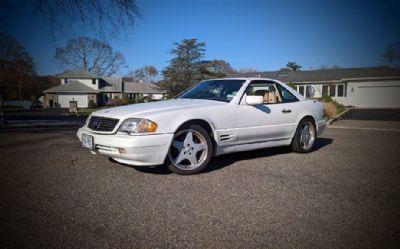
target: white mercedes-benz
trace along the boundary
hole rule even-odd
[[[163,101],[117,107],[93,112],[88,118],[84,126],[78,130],[77,135],[83,146],[92,152],[104,155],[111,158],[120,163],[139,166],[151,166],[164,164],[173,172],[180,174],[191,174],[198,173],[206,167],[213,156],[234,152],[281,146],[290,146],[296,152],[305,153],[311,151],[318,135],[322,133],[327,125],[323,115],[323,107],[320,102],[313,100],[308,100],[282,82],[270,79],[252,78],[223,78],[203,81],[185,91],[174,99]]]

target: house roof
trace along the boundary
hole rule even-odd
[[[400,69],[388,67],[372,67],[368,68],[349,68],[327,69],[312,70],[302,71],[290,71],[286,70],[276,71],[263,72],[245,73],[237,73],[229,76],[250,77],[257,77],[266,78],[277,79],[284,82],[295,82],[336,81],[341,81],[350,79],[365,78],[381,78],[400,77]]]
[[[122,78],[120,77],[102,77],[103,81],[103,82],[100,83],[102,84],[99,90],[99,91],[104,92],[121,92],[122,90]]]
[[[52,93],[73,92],[88,93],[109,92],[113,92],[140,93],[154,94],[161,93],[165,93],[165,91],[161,91],[158,86],[154,84],[149,82],[135,81],[131,81],[123,82],[123,80],[129,80],[128,78],[116,77],[101,77],[99,89],[98,91],[85,85],[77,80],[70,79],[69,83],[50,88],[44,91],[46,93]],[[70,72],[73,74],[66,74],[60,77],[72,78],[70,77],[74,75],[78,78],[84,78],[84,74],[88,75],[90,73],[86,71]]]
[[[65,84],[53,87],[48,89],[43,92],[47,93],[98,93],[98,91],[83,84],[75,80],[69,80],[69,82]]]
[[[165,91],[160,90],[160,88],[154,84],[149,82],[124,82],[124,92],[129,93],[150,93],[155,94],[160,93],[164,93]]]
[[[99,78],[91,73],[85,69],[80,70],[72,71],[64,73],[59,76],[61,78],[91,78],[91,79],[95,78]]]

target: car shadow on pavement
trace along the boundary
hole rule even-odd
[[[295,153],[291,149],[289,145],[285,147],[277,147],[261,149],[257,150],[240,152],[229,154],[219,156],[212,159],[210,163],[207,167],[202,173],[207,173],[218,170],[231,165],[239,161],[249,160],[258,158],[284,154]],[[332,143],[333,139],[329,138],[318,138],[316,141],[311,153],[320,149]]]
[[[258,158],[291,153],[294,153],[289,146],[284,147],[278,147],[262,149],[257,150],[240,152],[213,157],[206,169],[199,174],[202,174],[222,169],[235,163],[235,162],[249,160]],[[119,164],[124,166],[133,168],[140,172],[154,174],[162,175],[171,174],[171,172],[163,165],[152,167],[147,167],[133,166],[119,163]],[[333,142],[333,139],[329,138],[318,138],[315,143],[314,147],[311,153],[317,151]],[[109,159],[111,162],[116,163],[113,159]]]
[[[112,164],[113,163],[126,167],[133,168],[138,171],[140,172],[153,174],[164,175],[168,174],[172,174],[164,165],[152,166],[135,166],[117,162],[117,161],[111,158],[109,158],[109,160]]]

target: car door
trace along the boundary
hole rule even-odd
[[[239,142],[240,144],[281,140],[290,138],[296,128],[297,124],[295,123],[298,111],[297,98],[277,82],[260,80],[255,80],[249,84],[238,106],[237,118]],[[264,104],[253,106],[246,104],[245,97],[247,95],[259,95],[264,97]]]

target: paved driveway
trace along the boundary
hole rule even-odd
[[[332,128],[341,128],[366,129],[389,130],[400,130],[400,109],[352,109],[340,117],[338,121],[334,122]]]
[[[309,154],[293,154],[286,148],[277,148],[222,156],[214,159],[207,172],[192,176],[181,176],[169,173],[163,168],[134,168],[111,162],[104,157],[93,155],[81,147],[73,131],[65,131],[0,133],[0,229],[0,248],[400,248],[400,194],[400,132],[388,130],[371,130],[340,128],[329,128],[319,140],[315,151]]]
[[[355,120],[376,121],[400,121],[400,109],[352,109],[342,116],[342,119],[347,120]]]

